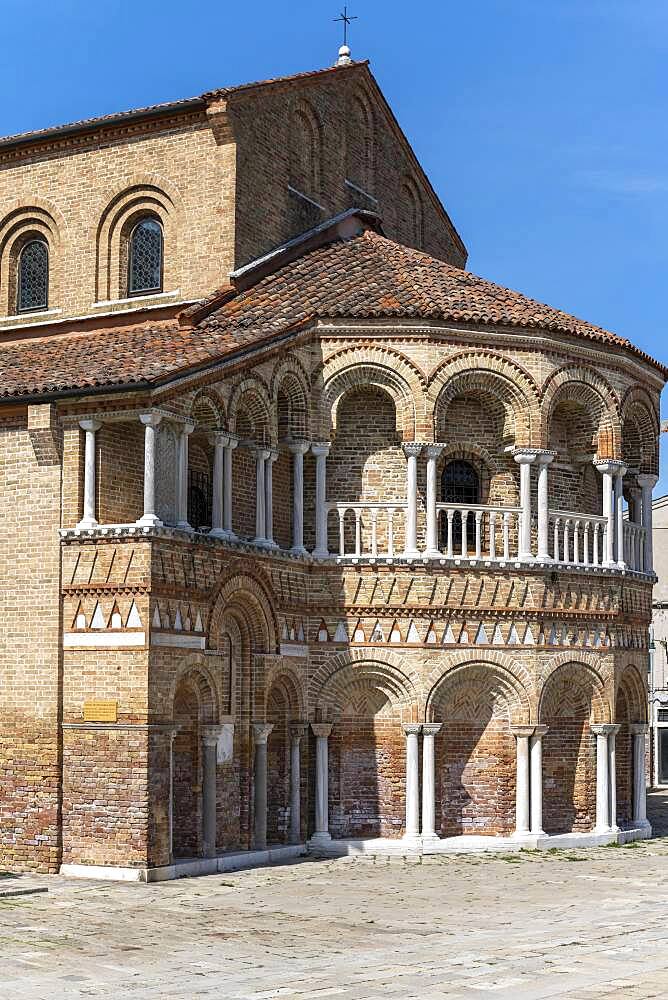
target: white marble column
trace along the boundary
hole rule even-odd
[[[519,535],[518,558],[522,560],[529,560],[533,558],[531,548],[531,519],[532,515],[531,498],[531,465],[536,459],[536,451],[518,450],[513,453],[514,459],[520,468],[520,505],[521,509]]]
[[[407,460],[406,475],[406,500],[405,543],[404,557],[413,558],[419,555],[417,544],[417,459],[423,449],[423,444],[416,442],[405,442],[402,447]]]
[[[267,540],[265,535],[266,525],[265,503],[266,499],[265,476],[267,459],[270,453],[269,449],[262,447],[257,447],[256,452],[256,526],[254,542],[257,545],[265,545]]]
[[[223,477],[223,528],[226,536],[231,539],[236,538],[232,526],[233,518],[233,451],[239,444],[238,438],[230,434],[224,450]]]
[[[535,836],[544,836],[543,823],[543,782],[542,759],[542,740],[549,728],[545,725],[536,726],[530,740],[530,816],[531,834]]]
[[[273,729],[273,725],[259,723],[252,726],[254,746],[254,807],[253,830],[253,848],[257,850],[265,850],[267,846],[267,739]]]
[[[420,829],[419,822],[419,766],[418,737],[422,728],[420,724],[410,724],[402,725],[406,740],[406,767],[405,790],[405,826],[404,839],[413,839],[419,836]]]
[[[202,852],[204,858],[212,858],[216,856],[216,831],[217,790],[216,786],[217,766],[217,749],[220,726],[204,726],[202,732],[203,764],[202,807]]]
[[[330,450],[330,444],[325,442],[316,442],[311,445],[311,450],[316,459],[315,510],[316,543],[313,555],[319,558],[326,558],[328,554],[328,530],[326,476],[326,460]]]
[[[616,831],[620,830],[617,824],[617,798],[616,775],[616,737],[620,727],[619,725],[611,725],[608,737],[608,763],[609,785],[609,820],[611,830]]]
[[[619,464],[615,476],[614,495],[616,523],[616,540],[615,557],[619,566],[623,568],[626,564],[624,549],[624,528],[623,505],[624,498],[623,493],[623,479],[627,469],[623,466]]]
[[[516,823],[514,837],[526,837],[530,832],[530,761],[529,740],[535,731],[535,726],[515,726],[512,730],[516,740]]]
[[[555,452],[541,452],[537,453],[538,471],[537,498],[538,531],[537,536],[537,554],[539,560],[546,561],[550,559],[549,552],[549,492],[548,469],[555,456]]]
[[[226,537],[223,522],[224,505],[223,494],[224,462],[225,450],[230,438],[225,432],[216,432],[210,439],[210,443],[214,445],[214,453],[212,495],[212,522],[210,534],[216,537]]]
[[[615,566],[615,551],[616,517],[614,498],[613,480],[620,462],[608,460],[598,460],[593,463],[603,478],[602,515],[606,520],[604,555],[603,565],[609,567]]]
[[[278,547],[273,536],[273,464],[278,458],[278,452],[274,450],[270,450],[265,463],[265,538],[268,545],[272,547]]]
[[[162,415],[154,412],[141,413],[139,418],[145,429],[144,456],[144,487],[143,494],[144,510],[142,516],[136,524],[144,526],[160,526],[162,522],[156,513],[156,491],[155,487],[156,461],[156,437],[157,429],[162,419]]]
[[[433,558],[440,555],[438,534],[437,497],[437,461],[446,445],[440,444],[430,444],[425,447],[425,452],[427,459],[427,472],[426,513],[427,517],[426,528],[426,548],[425,555]]]
[[[610,778],[608,741],[610,730],[615,728],[607,724],[599,724],[591,726],[591,731],[596,737],[596,821],[594,833],[606,833],[610,831]]]
[[[657,476],[650,474],[639,474],[637,480],[642,492],[641,509],[641,524],[645,531],[644,542],[644,573],[653,573],[653,546],[652,529],[653,523],[652,492],[658,480]]]
[[[649,726],[645,723],[633,723],[628,726],[633,741],[633,826],[646,829],[650,827],[647,817],[646,808],[645,744]]]
[[[85,433],[84,489],[83,494],[83,516],[76,527],[80,528],[94,528],[98,523],[96,516],[96,433],[102,425],[101,421],[90,418],[79,420],[79,426]]]
[[[179,726],[173,726],[168,733],[169,745],[169,763],[168,816],[168,841],[169,863],[171,864],[173,860],[173,844],[174,822],[174,753],[173,748],[174,740],[179,730]]]
[[[294,723],[289,726],[290,740],[290,820],[289,841],[292,845],[302,843],[301,830],[301,741],[308,729],[305,723]]]
[[[292,523],[292,552],[297,555],[306,555],[304,544],[304,454],[309,450],[310,444],[306,441],[290,441],[289,448],[293,458]]]
[[[442,723],[426,723],[422,724],[423,742],[422,795],[422,828],[421,835],[423,839],[439,839],[435,829],[435,750],[434,739],[441,729]]]
[[[315,779],[316,783],[315,798],[315,831],[311,840],[320,841],[327,841],[331,840],[328,827],[329,815],[328,772],[328,741],[333,725],[329,723],[311,723],[311,728],[316,738],[316,770]]]
[[[192,529],[188,519],[188,440],[189,436],[194,430],[194,424],[186,423],[181,426],[178,438],[178,478],[177,501],[178,505],[177,522],[177,527],[186,530]]]

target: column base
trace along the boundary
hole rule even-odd
[[[290,550],[291,554],[298,556],[304,556],[308,555],[307,549],[303,546],[293,546]]]
[[[316,832],[310,837],[310,842],[315,843],[327,843],[332,840],[331,835],[327,832]]]
[[[257,546],[263,547],[267,547],[269,544],[267,539],[263,536],[257,536],[253,538],[252,543]]]
[[[431,559],[438,559],[442,557],[442,553],[437,549],[428,549],[422,553],[418,553],[422,558]]]
[[[401,554],[403,558],[412,559],[420,558],[422,554],[417,548],[415,549],[405,549]]]
[[[153,527],[164,526],[162,521],[156,514],[144,514],[136,523],[136,525],[142,527]]]
[[[441,840],[440,836],[434,832],[435,833],[423,833],[419,836],[423,843],[433,843],[437,842]]]
[[[521,830],[517,829],[511,835],[514,840],[524,840],[529,837],[534,836],[539,836],[542,834],[532,834],[529,829],[525,829]]]
[[[186,521],[177,521],[176,527],[181,530],[192,531],[194,530],[190,524]]]
[[[637,820],[633,819],[633,827],[639,829],[646,829],[651,830],[651,826],[650,822],[646,819],[642,820]]]
[[[401,839],[404,841],[418,842],[422,841],[419,833],[420,832],[416,831],[414,832],[406,832],[403,834]]]
[[[323,559],[329,557],[329,553],[328,549],[317,549],[317,548],[313,550],[312,554],[314,558],[318,558]]]
[[[226,540],[231,540],[231,533],[222,528],[220,529],[213,529],[209,532],[209,536]]]
[[[78,522],[75,528],[85,530],[96,528],[100,523],[95,519],[87,519],[85,518]]]

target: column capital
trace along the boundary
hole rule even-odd
[[[235,434],[231,432],[227,431],[221,431],[226,435],[228,439],[226,447],[232,450],[236,448],[240,445],[240,438]]]
[[[279,457],[279,453],[278,449],[270,448],[268,451],[267,460],[271,463],[275,462]]]
[[[539,465],[546,465],[552,462],[557,456],[557,452],[553,450],[541,449],[537,449],[535,453],[536,455],[536,460]]]
[[[405,735],[413,735],[418,736],[422,730],[422,724],[417,723],[405,723],[401,725]]]
[[[301,454],[303,455],[307,453],[311,447],[311,442],[304,440],[291,440],[285,443],[287,443],[288,450],[293,454]]]
[[[641,735],[645,736],[649,729],[648,723],[629,723],[629,732],[633,735]]]
[[[313,455],[318,456],[328,456],[331,446],[330,442],[312,442],[310,447]]]
[[[268,459],[271,453],[271,449],[264,445],[260,445],[254,444],[252,449],[256,452],[256,457],[264,461],[264,460]]]
[[[84,418],[79,420],[79,427],[83,430],[89,432],[96,432],[102,425],[102,421],[96,418]]]
[[[201,729],[201,733],[202,741],[205,746],[212,747],[218,746],[217,745],[219,737],[223,730],[222,725],[204,725]]]
[[[424,445],[424,451],[427,459],[438,459],[446,447],[445,443],[435,443],[437,442]]]
[[[620,727],[619,725],[611,724],[594,724],[590,726],[591,732],[598,736],[608,736],[617,733]]]
[[[532,725],[516,725],[510,727],[512,735],[517,738],[528,738],[535,734],[536,726]]]
[[[547,734],[549,730],[549,726],[544,724],[534,726],[534,731],[532,735],[535,737],[542,737]]]
[[[638,485],[642,488],[648,488],[653,490],[659,480],[657,475],[645,473],[639,473],[636,478]]]
[[[181,426],[181,433],[185,435],[189,435],[193,433],[195,429],[195,424],[190,421],[185,421]]]
[[[163,419],[163,415],[156,411],[147,411],[139,414],[139,421],[146,426],[157,427]]]
[[[228,432],[216,430],[208,436],[208,443],[215,446],[217,445],[225,447],[229,444],[229,436]]]
[[[316,737],[325,738],[329,737],[331,733],[333,725],[332,723],[311,723],[311,729]]]
[[[414,442],[403,442],[402,449],[406,457],[418,457],[421,453],[425,443],[413,441]]]
[[[423,723],[422,726],[422,730],[423,736],[436,736],[440,731],[442,727],[442,723]]]
[[[531,464],[537,459],[538,449],[522,448],[515,448],[512,452],[513,459],[519,464]]]
[[[273,724],[257,723],[252,723],[253,737],[253,741],[255,745],[259,745],[266,744],[268,737],[274,728]]]
[[[289,724],[289,732],[291,740],[297,742],[305,736],[308,728],[308,724],[303,722],[297,722]]]
[[[626,471],[626,468],[623,462],[619,460],[607,459],[601,459],[595,458],[593,462],[594,465],[601,474],[620,475],[624,475]]]

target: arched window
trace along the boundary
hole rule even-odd
[[[145,218],[136,224],[130,237],[128,276],[128,295],[162,291],[163,261],[163,233],[161,224],[155,218]]]
[[[443,501],[447,504],[459,505],[469,507],[480,503],[480,478],[472,463],[459,459],[448,462],[444,470],[442,480],[442,491]],[[461,513],[456,511],[453,521],[453,544],[456,552],[461,549],[462,533],[462,526]],[[475,548],[475,518],[470,514],[467,520],[467,546],[470,551]],[[444,528],[447,533],[447,519]]]
[[[32,239],[23,246],[19,256],[18,266],[17,312],[26,312],[44,310],[48,308],[49,258],[48,247],[44,239]]]

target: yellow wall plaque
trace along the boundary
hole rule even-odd
[[[96,699],[85,702],[83,707],[84,721],[89,722],[116,722],[118,717],[118,703],[116,700],[100,699]]]

